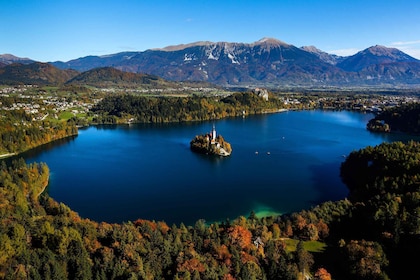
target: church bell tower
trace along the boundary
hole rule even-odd
[[[216,139],[216,132],[215,125],[213,122],[212,135],[212,140],[215,141]]]

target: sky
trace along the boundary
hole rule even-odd
[[[420,0],[414,0],[241,0],[196,0],[192,1],[180,0],[54,0],[0,0],[0,54],[10,54],[43,62],[66,61],[90,55],[105,55],[128,51],[138,51],[200,41],[252,43],[266,37],[274,38],[298,47],[313,45],[322,51],[343,56],[352,55],[371,46],[378,45],[397,48],[420,60]]]

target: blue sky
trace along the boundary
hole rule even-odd
[[[0,0],[0,54],[8,53],[21,57],[25,57],[44,62],[60,60],[65,61],[89,55],[104,55],[127,51],[143,51],[149,49],[201,41],[217,41],[252,43],[264,37],[272,37],[298,47],[312,45],[324,51],[340,55],[350,55],[374,45],[383,45],[389,47],[395,47],[415,57],[420,59],[420,0],[276,0],[241,1],[197,0],[193,1],[175,0],[157,0],[153,1],[121,0]]]

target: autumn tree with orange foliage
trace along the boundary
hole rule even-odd
[[[324,268],[320,268],[315,272],[314,276],[314,280],[331,280],[331,274]]]
[[[242,226],[237,225],[232,227],[228,230],[229,238],[231,241],[232,245],[237,245],[242,249],[249,250],[251,245],[252,233],[247,229]]]
[[[350,273],[356,277],[372,279],[381,279],[384,275],[382,269],[389,264],[387,259],[381,246],[377,242],[361,240],[353,240],[346,244],[344,248],[349,260],[348,266]]]
[[[64,204],[55,201],[42,191],[49,173],[45,164],[26,164],[24,160],[15,161],[9,166],[2,160],[0,167],[0,279],[211,279],[295,279],[311,274],[318,280],[337,279],[406,279],[415,272],[417,259],[409,257],[419,251],[418,234],[418,217],[413,214],[419,206],[418,175],[420,145],[413,143],[409,144],[395,143],[360,152],[364,162],[374,159],[386,159],[374,163],[376,167],[373,171],[366,164],[360,168],[367,168],[373,183],[363,184],[356,197],[364,201],[354,203],[349,199],[322,203],[309,210],[259,219],[254,213],[247,218],[239,216],[236,220],[207,224],[201,219],[194,225],[173,225],[169,227],[166,223],[144,220],[119,224],[98,223],[81,217]],[[313,253],[308,244],[328,245],[326,250]],[[390,176],[383,183],[382,172],[391,172]],[[296,251],[290,246],[297,241]],[[323,242],[306,242],[311,239]],[[395,168],[386,167],[391,163]]]

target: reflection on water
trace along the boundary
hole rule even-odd
[[[40,157],[44,154],[46,154],[50,151],[59,147],[71,144],[78,136],[76,134],[75,136],[71,136],[53,141],[37,147],[20,154],[15,156],[4,159],[5,160],[7,164],[9,164],[14,160],[20,158],[28,159],[33,158]]]

